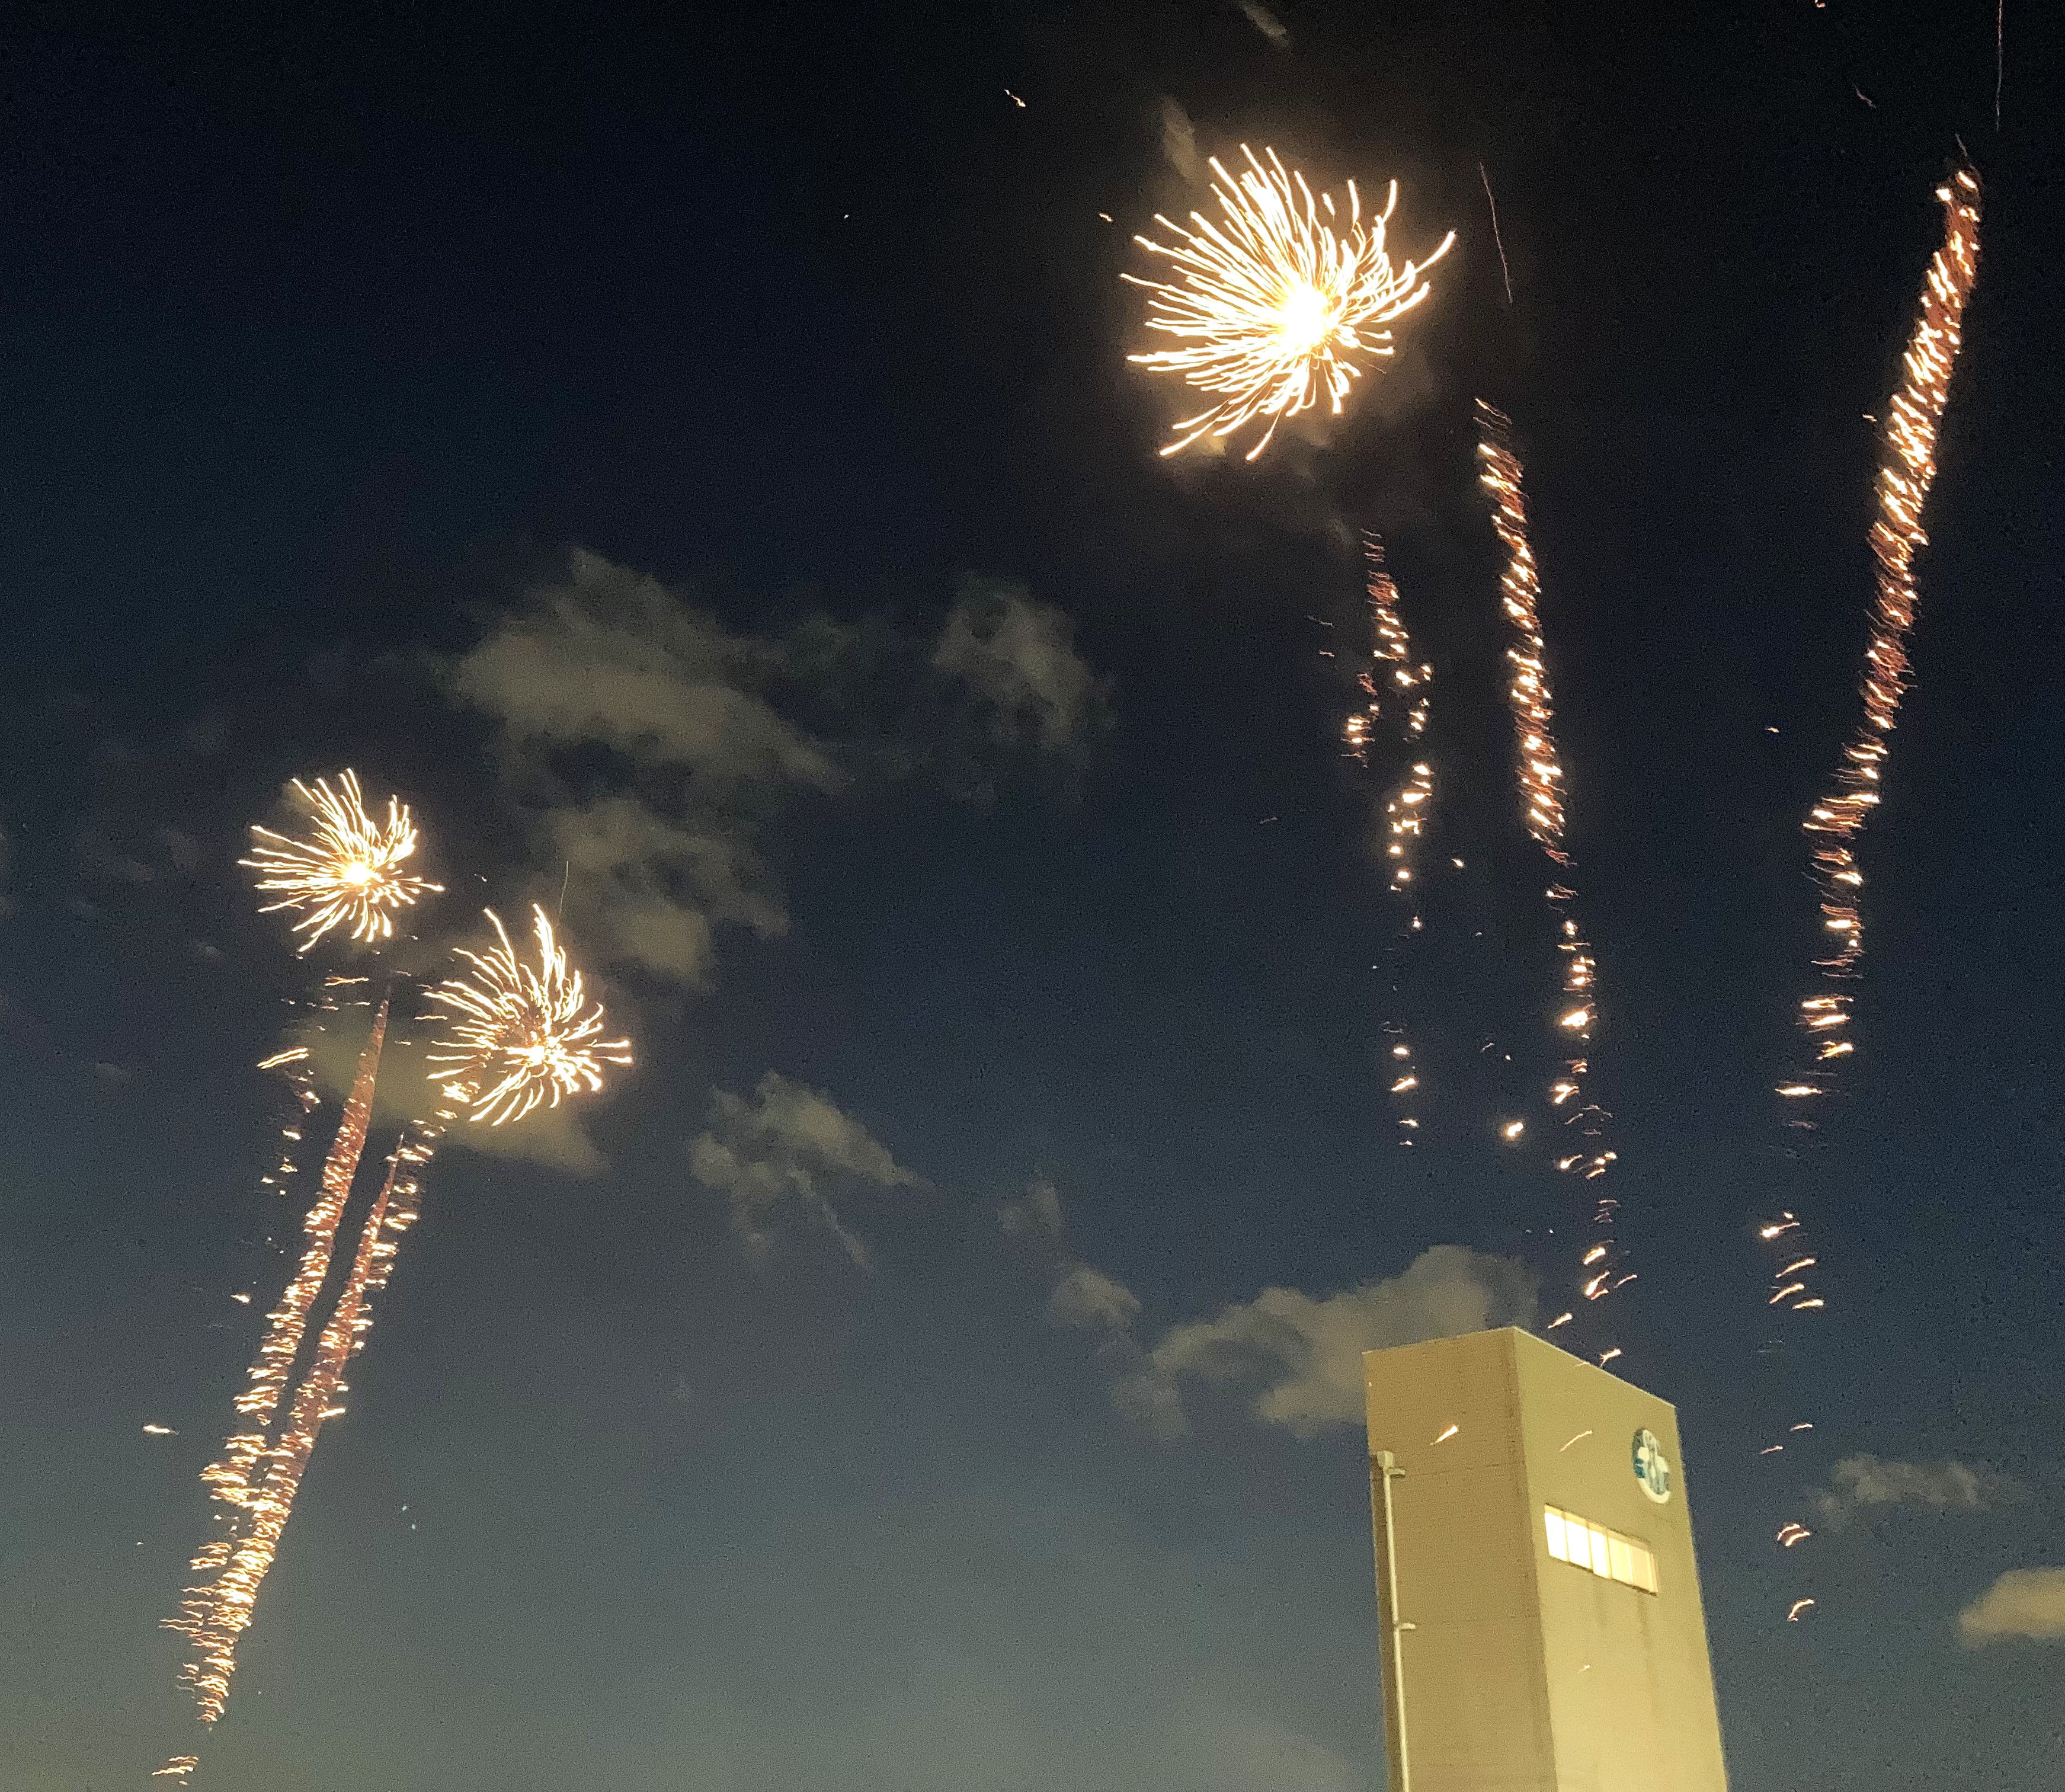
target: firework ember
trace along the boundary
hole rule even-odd
[[[339,774],[337,789],[319,777],[312,787],[296,779],[293,787],[312,812],[313,830],[306,839],[285,835],[254,825],[252,856],[239,863],[260,873],[254,887],[261,893],[277,896],[260,912],[305,911],[292,931],[306,936],[297,949],[305,954],[330,932],[341,928],[354,940],[372,943],[392,937],[394,913],[442,888],[402,868],[417,851],[419,837],[406,806],[390,796],[385,822],[376,822],[365,808],[356,773],[348,769]]]
[[[1131,354],[1128,359],[1154,371],[1174,374],[1217,402],[1175,426],[1176,437],[1160,451],[1175,455],[1207,433],[1223,439],[1266,419],[1267,427],[1245,458],[1252,461],[1265,450],[1279,423],[1324,402],[1338,415],[1366,360],[1393,353],[1390,325],[1429,296],[1422,277],[1454,242],[1452,231],[1424,263],[1392,264],[1385,232],[1398,195],[1392,182],[1383,212],[1366,220],[1352,181],[1340,207],[1329,192],[1315,197],[1300,172],[1286,169],[1272,149],[1259,158],[1243,145],[1247,167],[1235,177],[1214,157],[1213,192],[1222,216],[1216,220],[1193,211],[1190,229],[1158,215],[1173,245],[1138,236],[1142,248],[1174,264],[1181,277],[1166,282],[1125,274],[1123,278],[1151,292],[1146,327],[1176,338],[1180,346]]]
[[[1429,722],[1431,665],[1414,662],[1395,582],[1388,572],[1381,540],[1375,532],[1366,532],[1364,543],[1372,637],[1372,665],[1357,676],[1360,699],[1344,724],[1344,750],[1367,768],[1374,730],[1388,717],[1398,741],[1408,752],[1418,747]],[[1434,793],[1431,763],[1416,758],[1384,803],[1384,854],[1390,890],[1404,907],[1408,939],[1422,931],[1414,861],[1431,818]],[[1396,1099],[1400,1144],[1414,1145],[1420,1124],[1415,1114],[1421,1081],[1402,1021],[1388,1025],[1389,1093]]]
[[[1492,521],[1508,557],[1501,580],[1502,606],[1515,637],[1506,655],[1510,670],[1507,698],[1516,724],[1516,771],[1526,827],[1560,874],[1570,864],[1564,847],[1563,773],[1552,734],[1553,702],[1539,612],[1540,575],[1531,544],[1521,464],[1513,446],[1509,422],[1501,413],[1479,400],[1479,479],[1492,504]],[[1583,1083],[1590,1066],[1578,1048],[1588,1046],[1597,1017],[1596,962],[1570,909],[1576,893],[1561,880],[1551,880],[1545,893],[1558,919],[1563,1002],[1556,1016],[1556,1031],[1570,1054],[1549,1094],[1558,1118],[1581,1136],[1585,1143],[1557,1156],[1557,1170],[1593,1182],[1603,1178],[1618,1156],[1602,1143],[1608,1114],[1587,1098]],[[1593,1241],[1582,1251],[1578,1280],[1582,1312],[1635,1280],[1615,1236],[1618,1201],[1602,1193],[1590,1203]],[[1622,1353],[1609,1343],[1596,1357],[1603,1364]],[[1567,1313],[1551,1322],[1551,1329],[1570,1321]]]
[[[1920,516],[1935,475],[1934,446],[1962,338],[1962,318],[1977,272],[1981,190],[1975,174],[1961,167],[1936,195],[1945,208],[1945,237],[1928,269],[1917,318],[1903,357],[1903,378],[1885,413],[1877,487],[1879,512],[1869,533],[1877,569],[1870,633],[1860,686],[1863,715],[1844,750],[1831,789],[1813,805],[1804,823],[1829,950],[1816,963],[1820,986],[1800,1003],[1796,1018],[1810,1049],[1810,1069],[1788,1077],[1777,1091],[1790,1102],[1808,1102],[1833,1088],[1833,1073],[1855,1049],[1846,1031],[1852,1016],[1852,994],[1841,985],[1853,980],[1865,949],[1861,900],[1864,880],[1853,847],[1881,797],[1881,776],[1909,678],[1908,642],[1918,602],[1912,560],[1926,541]],[[1811,1106],[1790,1123],[1809,1127]]]

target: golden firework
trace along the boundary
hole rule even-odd
[[[1155,371],[1173,373],[1218,402],[1174,426],[1177,437],[1159,451],[1174,455],[1208,432],[1223,439],[1264,418],[1268,426],[1245,458],[1251,462],[1265,450],[1279,423],[1324,401],[1339,415],[1365,358],[1392,354],[1391,323],[1424,301],[1430,291],[1422,277],[1454,242],[1452,231],[1424,262],[1393,266],[1386,246],[1386,229],[1397,199],[1397,183],[1391,183],[1383,212],[1365,220],[1355,183],[1348,184],[1344,208],[1325,191],[1315,199],[1302,175],[1266,148],[1261,160],[1243,144],[1247,167],[1236,178],[1214,157],[1213,192],[1223,216],[1218,221],[1193,211],[1189,229],[1158,213],[1155,220],[1178,240],[1171,245],[1137,235],[1141,247],[1175,264],[1181,278],[1166,283],[1127,273],[1121,277],[1151,292],[1146,327],[1177,338],[1180,346],[1132,354],[1129,361]]]
[[[296,779],[293,789],[313,811],[313,831],[306,839],[285,835],[254,825],[252,856],[239,863],[259,872],[256,889],[278,896],[260,911],[306,910],[292,931],[306,936],[297,950],[305,954],[330,931],[344,927],[354,940],[374,941],[392,937],[394,911],[412,906],[425,894],[440,893],[442,888],[402,868],[417,851],[419,836],[406,807],[390,795],[384,822],[376,821],[366,811],[355,773],[347,768],[338,775],[337,789],[319,777],[312,787]]]
[[[430,1058],[432,1064],[451,1077],[447,1092],[459,1096],[471,1120],[497,1126],[521,1117],[544,1102],[556,1106],[566,1096],[601,1089],[604,1064],[627,1065],[632,1062],[628,1040],[602,1040],[604,1009],[588,1001],[580,972],[572,969],[541,907],[532,908],[539,961],[535,969],[519,961],[502,922],[491,909],[485,912],[498,936],[498,944],[483,954],[461,949],[458,954],[471,966],[471,974],[448,980],[429,993],[429,1000],[447,1012],[447,1031]]]

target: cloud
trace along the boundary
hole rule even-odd
[[[1048,1304],[1048,1313],[1053,1322],[1065,1326],[1121,1333],[1128,1333],[1142,1308],[1140,1300],[1118,1280],[1088,1264],[1078,1263],[1070,1267],[1055,1285]]]
[[[760,783],[835,788],[843,777],[824,753],[786,722],[753,687],[772,669],[767,645],[729,633],[712,613],[691,606],[653,579],[578,548],[570,555],[566,580],[540,589],[451,669],[451,686],[462,699],[495,718],[512,744],[546,749],[600,744],[614,749],[637,766],[679,767],[702,786],[717,790]]]
[[[1288,50],[1291,34],[1280,19],[1259,0],[1237,0],[1239,9],[1256,30],[1280,51]]]
[[[1193,124],[1183,107],[1173,96],[1163,95],[1161,101],[1162,144],[1164,156],[1172,168],[1187,181],[1197,184],[1204,179],[1204,162],[1198,152]]]
[[[848,781],[829,750],[782,716],[766,693],[784,671],[781,644],[731,634],[712,613],[692,605],[654,580],[584,550],[574,550],[564,578],[537,589],[445,671],[451,694],[491,719],[510,787],[527,813],[539,862],[539,887],[564,886],[568,925],[602,961],[691,983],[707,973],[718,926],[734,923],[770,937],[788,924],[778,890],[753,842],[782,803],[800,795],[835,791]]]
[[[713,955],[716,926],[721,923],[742,924],[764,939],[786,932],[789,920],[766,869],[748,842],[710,819],[688,823],[670,820],[634,797],[619,795],[546,810],[535,819],[539,847],[560,863],[568,902],[584,920],[583,941],[608,962],[633,965],[681,982],[694,982],[704,975]]]
[[[794,1210],[833,1233],[859,1268],[871,1267],[867,1248],[844,1224],[826,1190],[826,1183],[863,1183],[884,1188],[923,1187],[923,1179],[900,1165],[861,1123],[841,1110],[829,1098],[770,1071],[762,1077],[751,1098],[718,1090],[712,1106],[712,1125],[691,1146],[691,1168],[699,1181],[729,1199],[735,1228],[750,1252],[763,1257],[771,1248],[771,1231],[786,1212]]]
[[[1024,1195],[1001,1203],[997,1211],[998,1224],[1007,1236],[1016,1239],[1059,1241],[1064,1228],[1059,1193],[1052,1183],[1041,1179],[1028,1184]]]
[[[967,580],[947,620],[933,654],[932,665],[964,685],[989,734],[1005,743],[1029,742],[1045,752],[1079,754],[1109,721],[1105,698],[1096,677],[1073,647],[1073,624],[1063,611],[1035,600],[1020,586],[985,580]]]
[[[2013,1569],[2001,1575],[1982,1596],[1960,1612],[1956,1623],[1961,1640],[1970,1648],[2001,1640],[2065,1640],[2065,1567]]]
[[[1928,1464],[1886,1460],[1865,1453],[1841,1459],[1831,1472],[1832,1486],[1808,1496],[1814,1508],[1832,1528],[1840,1528],[1862,1511],[1909,1506],[1941,1511],[1982,1511],[2021,1497],[2027,1491],[2010,1478],[1951,1461]]]
[[[1029,1248],[1052,1282],[1045,1314],[1054,1325],[1099,1334],[1099,1353],[1109,1365],[1129,1368],[1140,1357],[1131,1329],[1142,1308],[1138,1297],[1116,1277],[1082,1260],[1068,1240],[1060,1195],[1052,1183],[1041,1179],[1028,1184],[1022,1195],[999,1204],[996,1219],[1006,1236]]]
[[[551,902],[564,888],[566,928],[598,961],[690,985],[708,974],[723,927],[776,937],[789,926],[780,888],[761,846],[774,822],[799,801],[851,790],[861,769],[877,779],[901,779],[924,770],[988,791],[999,748],[1079,760],[1109,718],[1101,685],[1074,649],[1069,619],[1013,585],[968,581],[936,639],[875,617],[851,625],[814,613],[783,635],[734,634],[712,613],[648,576],[576,548],[560,575],[532,589],[468,652],[442,668],[450,694],[490,720],[507,793],[526,816],[536,862],[531,892]]]
[[[1328,1426],[1361,1423],[1364,1414],[1363,1351],[1532,1321],[1535,1301],[1535,1278],[1522,1263],[1454,1245],[1432,1246],[1396,1277],[1317,1298],[1290,1288],[1268,1288],[1251,1302],[1231,1304],[1214,1318],[1171,1327],[1115,1391],[1119,1405],[1164,1437],[1180,1436],[1189,1428],[1181,1388],[1186,1376],[1211,1381],[1263,1381],[1251,1404],[1255,1417],[1309,1438]]]

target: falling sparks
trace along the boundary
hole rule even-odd
[[[1386,248],[1386,229],[1398,196],[1392,181],[1382,212],[1365,220],[1356,184],[1349,182],[1344,208],[1327,192],[1315,198],[1299,172],[1286,168],[1271,148],[1259,158],[1243,144],[1246,167],[1236,177],[1214,157],[1213,192],[1222,215],[1218,221],[1193,211],[1189,229],[1158,214],[1155,220],[1177,241],[1172,245],[1140,235],[1134,239],[1146,252],[1174,263],[1181,278],[1166,283],[1127,273],[1121,277],[1151,292],[1146,327],[1178,339],[1180,346],[1135,354],[1128,359],[1151,370],[1173,374],[1217,402],[1175,425],[1176,438],[1159,451],[1175,455],[1207,433],[1223,439],[1265,419],[1267,427],[1244,458],[1251,462],[1265,450],[1279,423],[1323,402],[1339,415],[1366,359],[1393,353],[1390,324],[1423,302],[1430,291],[1422,278],[1454,242],[1452,231],[1424,262],[1394,266]]]
[[[529,1113],[543,1102],[556,1106],[565,1096],[600,1090],[604,1064],[627,1065],[632,1062],[628,1040],[602,1040],[604,1009],[587,1001],[581,973],[571,969],[541,906],[533,908],[539,963],[535,969],[520,962],[499,916],[486,910],[499,943],[483,954],[461,949],[458,955],[471,967],[471,975],[447,980],[429,993],[428,1001],[447,1013],[447,1035],[430,1056],[433,1066],[447,1073],[465,1071],[462,1079],[479,1091],[468,1097],[469,1120],[499,1126]]]
[[[1509,421],[1481,399],[1477,403],[1479,480],[1491,503],[1493,524],[1507,556],[1501,581],[1501,605],[1514,637],[1507,650],[1509,706],[1514,719],[1517,777],[1526,827],[1556,869],[1545,893],[1558,921],[1558,950],[1564,962],[1560,987],[1565,1004],[1555,1014],[1555,1025],[1570,1054],[1549,1090],[1550,1106],[1586,1143],[1555,1157],[1557,1171],[1594,1182],[1605,1177],[1618,1155],[1602,1144],[1608,1114],[1585,1094],[1589,1057],[1577,1054],[1588,1046],[1596,1018],[1596,961],[1569,909],[1576,893],[1559,880],[1570,862],[1565,849],[1564,775],[1553,734],[1554,710],[1540,615],[1541,580],[1530,536],[1522,466],[1512,443]],[[1590,1220],[1596,1240],[1581,1252],[1580,1293],[1586,1305],[1595,1305],[1635,1278],[1622,1268],[1622,1253],[1616,1236],[1617,1199],[1601,1194],[1591,1202]],[[1604,1365],[1622,1354],[1611,1345],[1595,1359]]]
[[[1891,737],[1909,681],[1909,644],[1918,604],[1913,556],[1927,542],[1922,517],[1935,475],[1934,448],[1961,344],[1963,313],[1977,275],[1982,189],[1974,171],[1960,165],[1935,194],[1943,209],[1943,237],[1927,269],[1917,318],[1904,350],[1901,382],[1880,417],[1881,454],[1869,540],[1876,565],[1869,639],[1858,686],[1862,714],[1844,747],[1833,779],[1804,819],[1826,949],[1815,961],[1816,988],[1800,1001],[1795,1017],[1811,1067],[1790,1072],[1775,1086],[1789,1128],[1812,1132],[1816,1108],[1837,1091],[1842,1062],[1853,1055],[1854,985],[1864,955],[1863,875],[1855,848],[1881,799]],[[1756,1228],[1770,1256],[1765,1306],[1797,1315],[1825,1313],[1828,1304],[1816,1277],[1823,1260],[1797,1214],[1788,1209]],[[1789,1550],[1811,1534],[1791,1523],[1776,1532],[1777,1544]],[[1803,1599],[1787,1615],[1792,1622],[1816,1602]]]
[[[1936,195],[1945,208],[1944,237],[1928,269],[1918,317],[1903,355],[1903,378],[1885,415],[1877,485],[1878,512],[1869,534],[1877,570],[1869,640],[1859,686],[1863,715],[1843,751],[1832,786],[1812,807],[1804,823],[1828,952],[1815,961],[1821,986],[1800,1003],[1796,1018],[1819,1066],[1852,1055],[1853,993],[1839,985],[1854,981],[1865,949],[1861,902],[1865,880],[1853,847],[1881,798],[1881,777],[1909,678],[1908,645],[1918,600],[1912,560],[1926,540],[1920,518],[1935,474],[1934,446],[1962,338],[1962,313],[1977,273],[1981,188],[1970,169],[1960,167]],[[1830,1071],[1796,1074],[1777,1086],[1788,1102],[1810,1102],[1833,1091]],[[1811,1128],[1812,1119],[1802,1117],[1788,1123]]]
[[[277,1443],[271,1426],[292,1379],[310,1316],[328,1276],[339,1228],[365,1145],[389,1011],[383,997],[359,1060],[335,1139],[325,1159],[317,1196],[303,1219],[305,1246],[297,1272],[270,1314],[244,1388],[234,1402],[240,1427],[226,1442],[221,1455],[200,1472],[213,1499],[230,1507],[231,1531],[210,1543],[189,1564],[208,1579],[188,1589],[179,1615],[164,1625],[191,1638],[197,1653],[182,1669],[182,1679],[195,1693],[202,1721],[212,1724],[226,1707],[236,1636],[247,1623],[292,1501],[280,1507],[274,1466],[296,1442],[293,1416]]]
[[[354,940],[372,943],[392,937],[394,912],[414,905],[424,895],[440,892],[442,887],[412,875],[402,868],[417,851],[419,837],[406,806],[390,796],[384,823],[377,821],[366,811],[356,774],[348,768],[339,775],[336,789],[320,777],[312,787],[296,779],[293,788],[312,811],[312,831],[306,838],[284,835],[254,825],[251,856],[239,863],[260,873],[254,887],[261,893],[277,896],[260,912],[304,911],[292,931],[305,936],[297,949],[305,954],[329,932],[342,928]]]
[[[403,1233],[418,1219],[422,1177],[443,1133],[462,1115],[499,1125],[548,1100],[600,1087],[602,1064],[629,1062],[628,1041],[600,1042],[601,1009],[589,1003],[541,910],[536,911],[539,964],[535,969],[519,964],[498,920],[499,949],[483,955],[463,953],[475,977],[443,984],[430,997],[459,1016],[440,1057],[439,1104],[430,1118],[405,1127],[360,1231],[349,1272],[290,1401],[285,1398],[313,1308],[323,1285],[366,1138],[390,1004],[382,997],[305,1230],[309,1240],[298,1272],[273,1314],[238,1410],[244,1427],[203,1475],[216,1499],[228,1507],[227,1528],[192,1560],[201,1576],[166,1626],[191,1638],[196,1654],[183,1672],[205,1724],[213,1724],[226,1707],[239,1638],[250,1623],[323,1425],[344,1414],[350,1359],[365,1347],[374,1322],[372,1297],[387,1284]],[[159,1773],[180,1778],[196,1763],[181,1756]]]
[[[1408,753],[1419,749],[1429,722],[1432,665],[1415,661],[1400,610],[1398,588],[1389,573],[1381,540],[1373,531],[1363,536],[1372,663],[1356,676],[1357,698],[1343,723],[1344,753],[1367,769],[1376,729],[1385,722]],[[1382,841],[1389,890],[1406,911],[1408,937],[1423,931],[1415,880],[1416,849],[1425,836],[1433,814],[1434,786],[1431,763],[1416,758],[1384,803]],[[1392,1021],[1387,1029],[1395,1041],[1390,1048],[1395,1075],[1389,1093],[1403,1098],[1420,1088],[1420,1078],[1402,1022]],[[1411,1147],[1420,1122],[1409,1112],[1397,1116],[1400,1144]]]

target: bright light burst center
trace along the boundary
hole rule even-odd
[[[627,1065],[632,1062],[629,1042],[603,1040],[604,1008],[588,1000],[580,973],[571,968],[542,907],[533,906],[538,960],[535,969],[519,961],[499,916],[486,910],[499,943],[483,954],[461,949],[458,955],[472,967],[470,975],[448,980],[429,993],[429,1000],[446,1013],[447,1030],[430,1057],[433,1066],[450,1078],[447,1090],[467,1106],[469,1120],[496,1126],[520,1118],[543,1103],[556,1106],[564,1097],[602,1088],[605,1064]]]
[[[1424,263],[1392,266],[1384,237],[1398,190],[1392,182],[1382,214],[1364,220],[1356,184],[1348,183],[1344,209],[1327,192],[1315,197],[1300,172],[1286,170],[1273,150],[1264,149],[1265,161],[1243,145],[1247,166],[1237,178],[1213,159],[1218,221],[1192,212],[1190,229],[1158,215],[1156,221],[1178,241],[1172,245],[1138,236],[1142,248],[1174,261],[1182,275],[1172,283],[1123,276],[1151,293],[1146,327],[1178,338],[1178,346],[1132,354],[1128,359],[1155,371],[1173,373],[1219,402],[1175,425],[1177,437],[1160,451],[1173,455],[1207,433],[1223,439],[1264,418],[1268,425],[1245,458],[1251,461],[1264,451],[1279,423],[1325,400],[1338,415],[1365,358],[1392,353],[1389,323],[1423,301],[1429,293],[1422,276],[1453,245],[1452,232]]]
[[[296,779],[293,788],[312,811],[313,827],[307,838],[285,835],[255,826],[252,856],[239,863],[258,872],[257,890],[277,896],[260,912],[305,911],[292,931],[305,936],[297,950],[304,955],[330,932],[342,927],[355,940],[370,942],[392,937],[394,913],[442,888],[404,869],[418,846],[418,834],[406,807],[390,796],[384,821],[376,821],[366,811],[355,773],[347,768],[338,775],[337,789],[319,777],[312,787]]]

